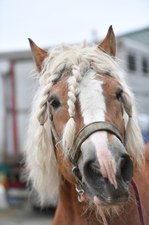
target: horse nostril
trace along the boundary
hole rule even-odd
[[[118,165],[118,173],[125,182],[130,182],[132,178],[133,174],[133,165],[132,161],[128,155],[126,154],[124,154],[124,156],[123,154],[119,160]]]
[[[89,160],[91,161],[86,162],[83,169],[84,173],[85,176],[87,180],[94,180],[95,178],[95,181],[98,177],[98,179],[102,176],[100,172],[99,163],[95,160],[96,161]]]

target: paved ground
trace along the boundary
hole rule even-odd
[[[33,211],[33,210],[26,206],[27,207],[16,208],[12,208],[12,207],[6,210],[0,210],[0,225],[51,225],[52,221],[53,213],[52,211],[48,211],[48,213],[43,213],[39,211],[38,212]]]

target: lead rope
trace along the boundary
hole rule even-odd
[[[135,196],[137,202],[137,206],[140,220],[140,224],[143,225],[145,225],[143,215],[142,207],[140,198],[139,194],[138,189],[135,182],[134,181],[133,179],[131,182],[131,183],[134,190]],[[101,217],[103,221],[103,223],[104,225],[108,225],[106,218],[103,212],[101,212]]]
[[[140,198],[139,194],[138,189],[135,182],[134,181],[133,179],[131,182],[131,183],[135,193],[135,197],[137,202],[138,214],[139,212],[140,223],[141,225],[145,225],[143,215],[142,207]]]

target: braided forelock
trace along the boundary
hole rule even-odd
[[[40,103],[40,107],[37,117],[40,124],[40,125],[44,125],[45,122],[47,117],[46,112],[47,114],[47,101],[49,92],[54,83],[54,81],[58,76],[58,74],[54,74],[53,76],[50,76],[47,82],[47,85],[45,86],[43,86],[43,91],[42,98]]]
[[[72,68],[72,75],[68,80],[68,102],[67,100],[68,107],[68,112],[70,117],[65,127],[63,134],[63,139],[62,139],[64,150],[65,148],[65,156],[67,157],[69,154],[69,152],[73,144],[76,132],[76,124],[74,118],[76,111],[75,107],[76,97],[78,94],[78,88],[79,82],[80,82],[82,78],[79,66],[75,65],[73,65]]]
[[[40,124],[40,125],[44,125],[45,122],[47,118],[47,102],[48,96],[52,86],[59,80],[62,75],[64,70],[65,70],[65,64],[60,64],[55,73],[50,73],[49,70],[47,71],[46,72],[44,67],[43,70],[44,71],[42,77],[40,79],[40,84],[43,89],[41,102],[40,103],[40,108],[37,117]]]
[[[37,119],[38,119],[40,125],[36,131],[36,137],[38,141],[37,148],[38,156],[40,152],[43,151],[44,147],[45,149],[47,148],[42,146],[47,146],[48,137],[47,136],[46,130],[44,126],[45,123],[48,117],[47,106],[47,101],[49,93],[50,90],[54,83],[60,78],[61,74],[60,73],[56,73],[54,74],[49,76],[47,80],[47,84],[45,85],[41,85],[43,89],[42,98],[39,106],[39,110],[37,115]],[[47,76],[47,73],[43,75]],[[44,165],[41,166],[44,167]]]

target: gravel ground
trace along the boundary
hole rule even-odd
[[[7,209],[0,210],[0,225],[51,225],[52,223],[53,214],[53,210],[49,210],[48,212],[44,213],[40,211],[35,211],[29,207],[27,206],[19,208],[14,207],[10,207],[6,210]]]

